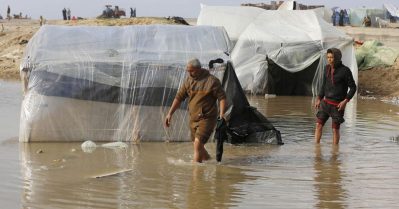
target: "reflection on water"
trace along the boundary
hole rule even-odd
[[[314,145],[315,112],[312,106],[312,97],[278,97],[267,100],[261,96],[250,97],[250,102],[268,117],[282,133],[285,145],[281,146],[265,145],[248,145],[238,146],[226,145],[222,164],[217,164],[214,159],[204,164],[192,164],[192,143],[151,143],[129,144],[127,149],[98,148],[92,153],[84,153],[80,147],[81,143],[17,143],[21,93],[19,83],[0,81],[2,98],[8,98],[0,101],[1,112],[0,127],[0,179],[0,200],[3,208],[285,208],[396,208],[399,203],[398,195],[399,143],[393,139],[399,135],[399,107],[375,101],[363,100],[354,100],[349,103],[345,115],[346,122],[341,126],[341,138],[339,148],[332,145],[331,120],[325,126],[321,145]],[[206,145],[211,155],[215,157],[215,143],[210,143]],[[99,178],[94,177],[119,171],[126,171],[115,175]]]
[[[186,153],[191,147],[189,143],[174,143],[170,144],[160,143],[143,143],[139,145],[133,145],[126,149],[118,149],[98,148],[92,153],[83,153],[80,149],[78,143],[33,143],[20,145],[24,179],[23,194],[23,206],[44,206],[54,208],[63,207],[64,203],[72,207],[111,208],[128,207],[147,208],[228,208],[234,205],[234,201],[238,201],[241,193],[234,185],[249,180],[243,169],[226,166],[221,166],[214,163],[203,165],[189,163],[191,156],[178,156],[182,152]],[[133,170],[116,175],[99,178],[94,176],[127,169]],[[181,160],[167,160],[166,155],[172,158]],[[41,150],[44,152],[39,154],[37,150]]]
[[[345,208],[345,205],[344,201],[346,196],[346,192],[341,185],[343,184],[342,180],[344,177],[341,170],[341,161],[339,157],[339,146],[332,146],[330,155],[323,154],[321,146],[318,143],[315,147],[314,169],[315,171],[314,186],[317,193],[316,195],[318,200],[316,204],[316,208],[336,208],[338,209]]]

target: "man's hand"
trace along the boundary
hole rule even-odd
[[[169,113],[166,117],[165,122],[164,123],[166,127],[170,127],[171,123],[172,115],[170,114]]]
[[[342,111],[345,110],[346,105],[348,101],[347,99],[346,99],[342,101],[338,104],[337,109],[338,107],[338,111]]]
[[[315,102],[314,107],[316,110],[319,109],[321,100],[320,99],[318,96]]]

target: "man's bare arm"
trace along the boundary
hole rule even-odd
[[[220,110],[219,115],[220,118],[224,118],[224,116],[226,109],[226,105],[227,107],[226,103],[226,99],[225,98],[220,100],[219,101],[219,106]]]
[[[174,100],[170,109],[166,117],[165,122],[165,126],[168,127],[170,126],[171,122],[172,115],[173,115],[176,110],[180,107],[181,101],[177,99],[174,99]]]

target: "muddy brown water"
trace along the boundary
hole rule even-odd
[[[352,100],[347,109],[345,117],[346,121],[341,130],[342,138],[339,147],[332,146],[331,121],[326,124],[321,145],[313,144],[314,111],[311,107],[312,97],[279,97],[267,99],[263,97],[250,97],[250,102],[269,118],[282,133],[285,145],[281,146],[268,145],[246,146],[238,146],[226,145],[222,164],[216,164],[214,158],[209,162],[200,165],[190,163],[192,156],[192,143],[152,143],[130,144],[127,149],[96,148],[92,153],[86,153],[81,150],[80,143],[18,143],[18,137],[20,105],[22,100],[20,84],[16,82],[0,81],[0,198],[1,208],[286,208],[397,208],[399,188],[399,143],[395,137],[399,135],[399,107],[373,100]],[[130,169],[120,174],[101,178],[91,178],[95,176]],[[213,157],[215,154],[215,143],[209,143],[207,147]]]

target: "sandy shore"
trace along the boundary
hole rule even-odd
[[[19,69],[20,61],[23,55],[24,50],[28,41],[40,27],[39,20],[0,20],[0,79],[19,79]],[[359,71],[359,93],[362,95],[370,95],[380,97],[388,96],[389,97],[399,96],[399,58],[393,67],[375,68],[364,71]],[[380,41],[386,45],[392,47],[399,48],[399,29],[375,28],[365,28],[343,27],[338,27],[356,40],[366,41],[367,40],[376,40]],[[46,24],[61,25],[98,25],[115,26],[126,25],[149,24],[177,24],[172,21],[164,18],[127,18],[125,19],[116,19],[104,20],[94,19],[74,21],[50,20]],[[195,23],[195,21],[190,19],[189,23]]]

